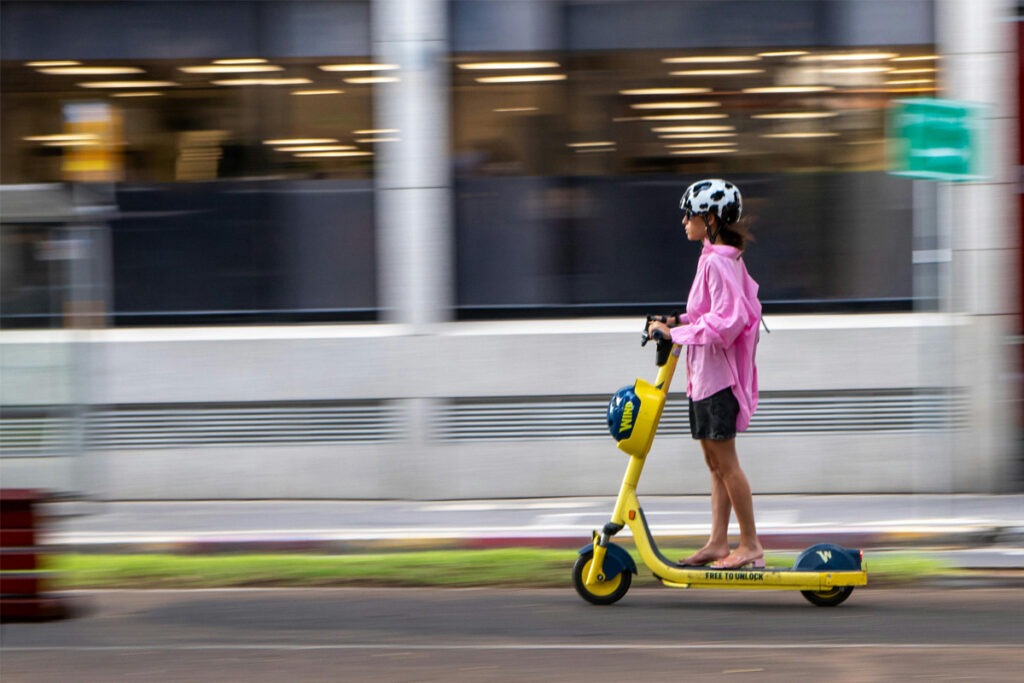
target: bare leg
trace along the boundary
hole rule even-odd
[[[755,523],[751,490],[745,474],[740,466],[735,446],[735,438],[724,441],[702,440],[710,469],[720,480],[727,495],[728,501],[736,515],[740,530],[740,544],[721,563],[724,567],[733,568],[741,566],[763,557],[763,549],[758,538]],[[715,503],[713,498],[713,515]],[[715,528],[711,530],[714,535]]]
[[[708,540],[702,548],[692,555],[680,561],[680,564],[691,565],[702,565],[726,558],[729,554],[728,535],[728,528],[732,507],[729,495],[724,483],[721,478],[712,466],[712,461],[706,445],[709,442],[701,440],[701,444],[704,451],[705,460],[709,468],[711,481],[711,532]]]

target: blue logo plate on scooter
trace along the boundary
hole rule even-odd
[[[627,439],[632,435],[636,420],[640,411],[641,401],[635,392],[633,386],[629,385],[620,389],[613,395],[608,404],[607,419],[609,431],[616,441],[621,441]]]

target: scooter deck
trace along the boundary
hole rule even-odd
[[[677,565],[666,569],[665,576],[654,574],[665,585],[672,587],[689,588],[781,589],[804,590],[825,590],[830,588],[867,585],[867,572],[863,570],[839,571],[803,571],[790,568],[776,568],[772,567],[758,568],[727,569],[704,566]]]
[[[637,519],[630,522],[635,542],[646,565],[663,584],[671,587],[690,588],[783,589],[819,591],[840,587],[867,585],[867,572],[864,568],[839,571],[812,571],[773,567],[728,569],[703,566],[681,565],[666,558],[659,549],[651,533],[642,508],[638,507]]]

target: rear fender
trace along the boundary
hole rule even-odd
[[[858,571],[862,569],[861,551],[857,549],[849,549],[838,545],[825,543],[812,546],[803,551],[796,560],[793,569],[800,571]]]

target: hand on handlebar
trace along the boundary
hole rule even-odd
[[[644,346],[652,339],[659,342],[665,341],[670,343],[671,339],[671,328],[685,323],[678,313],[674,312],[669,316],[659,315],[648,315],[642,337],[642,346]]]
[[[657,356],[656,363],[660,368],[667,363],[673,346],[671,339],[671,332],[672,322],[677,324],[681,321],[676,313],[671,316],[648,316],[642,340],[642,347],[652,338],[657,342]]]
[[[649,337],[655,340],[666,339],[671,339],[671,332],[669,326],[664,322],[657,320],[652,320],[648,323],[648,327],[647,329]]]

